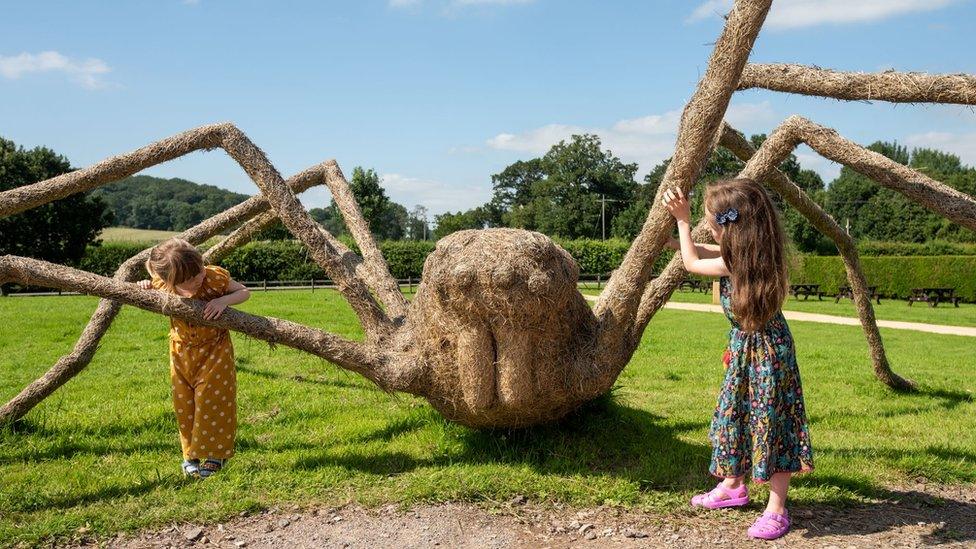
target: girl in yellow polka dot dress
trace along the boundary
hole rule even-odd
[[[184,461],[183,470],[186,475],[205,478],[217,472],[234,453],[236,429],[236,376],[233,347],[228,330],[202,326],[171,317],[170,342],[170,366],[173,402],[177,418]],[[139,287],[170,292],[181,297],[207,301],[203,316],[209,320],[217,319],[227,307],[244,302],[250,297],[248,289],[231,278],[225,269],[215,266],[204,266],[200,251],[184,240],[170,239],[153,248],[145,267],[153,279],[139,282]]]

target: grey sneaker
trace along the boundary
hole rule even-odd
[[[192,460],[184,460],[182,463],[182,468],[183,472],[186,477],[193,477],[195,478],[200,477],[200,459],[194,459]]]

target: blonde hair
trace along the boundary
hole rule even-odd
[[[153,247],[146,263],[146,269],[152,275],[158,276],[168,288],[173,289],[176,285],[181,284],[197,276],[204,268],[203,258],[198,249],[185,240],[172,238]]]
[[[732,287],[731,306],[738,322],[747,331],[757,331],[779,312],[788,293],[788,278],[785,236],[778,212],[764,187],[749,178],[714,181],[706,190],[705,203],[713,227],[720,224],[723,230],[720,248],[722,256],[731,274]]]

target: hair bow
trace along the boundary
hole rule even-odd
[[[716,222],[720,225],[725,225],[730,222],[735,222],[739,216],[739,211],[735,208],[730,208],[724,212],[720,213],[715,216]]]

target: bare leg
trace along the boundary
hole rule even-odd
[[[781,514],[785,514],[786,506],[787,494],[792,473],[785,472],[783,473],[775,473],[769,482],[770,494],[766,509],[766,511]]]
[[[739,477],[725,478],[722,482],[722,484],[726,489],[735,490],[742,486],[745,481],[744,475]]]

